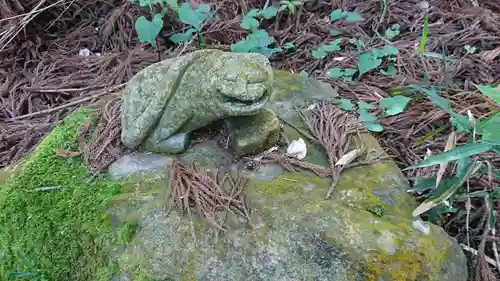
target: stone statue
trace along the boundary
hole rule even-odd
[[[189,133],[215,121],[231,117],[254,116],[260,113],[269,99],[273,85],[273,70],[269,61],[265,56],[255,53],[233,53],[208,49],[193,52],[186,55],[162,61],[149,66],[137,73],[128,83],[122,94],[123,101],[122,110],[122,141],[127,147],[134,149],[142,145],[143,149],[150,152],[163,153],[180,153],[186,150],[189,140]]]

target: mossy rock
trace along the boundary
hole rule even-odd
[[[90,116],[87,109],[79,109],[59,125],[19,167],[0,185],[0,257],[0,280],[17,280],[8,273],[41,270],[42,280],[169,280],[174,281],[197,280],[338,280],[388,281],[467,280],[467,270],[465,257],[459,245],[440,228],[413,218],[410,213],[416,205],[414,199],[407,193],[408,183],[392,160],[346,170],[337,184],[331,200],[323,200],[331,182],[328,178],[322,179],[306,171],[282,172],[266,180],[255,178],[251,171],[244,171],[249,179],[245,191],[252,212],[250,224],[235,215],[228,215],[225,233],[213,229],[208,222],[198,217],[179,214],[174,207],[169,213],[169,171],[161,169],[128,177],[119,181],[100,176],[91,181],[82,160],[78,158],[61,158],[54,153],[57,148],[76,149],[75,130]],[[268,108],[294,127],[285,126],[284,133],[290,140],[300,137],[301,124],[295,111],[284,109],[300,105],[310,99],[329,99],[337,95],[328,84],[277,71],[275,93]],[[213,143],[201,143],[179,157],[185,164],[195,160],[206,168],[216,167],[228,152]],[[327,163],[324,151],[307,141],[308,152],[307,161],[323,165]],[[383,152],[378,143],[370,134],[362,134],[360,140],[368,151]],[[28,269],[21,258],[15,255],[16,248],[25,254],[34,267]],[[59,185],[61,189],[44,192],[33,192],[34,188]],[[273,169],[265,165],[260,169]]]
[[[385,161],[346,170],[337,184],[331,200],[324,200],[332,179],[322,179],[306,171],[294,172],[261,172],[275,175],[264,180],[254,176],[260,171],[242,171],[249,179],[245,191],[252,211],[251,222],[247,223],[237,216],[229,215],[227,221],[228,233],[223,233],[213,229],[208,222],[197,217],[179,214],[174,209],[168,214],[169,173],[165,171],[161,179],[137,183],[138,187],[134,193],[123,195],[111,211],[119,221],[132,215],[140,218],[140,228],[125,250],[116,256],[124,280],[140,280],[144,278],[179,280],[352,280],[388,281],[466,280],[467,270],[465,257],[459,245],[440,228],[413,218],[411,212],[417,206],[412,196],[407,193],[408,183],[393,161]],[[306,140],[308,155],[305,160],[316,164],[327,165],[328,161],[322,149],[308,141],[301,133],[307,130],[294,108],[313,100],[328,100],[339,96],[329,85],[284,72],[277,72],[274,93],[267,107],[293,127],[285,124],[284,135],[291,140],[301,137]],[[200,143],[180,157],[183,162],[188,163],[195,159],[205,167],[214,169],[222,160],[216,155],[227,155],[228,151],[213,144]],[[375,155],[386,155],[376,140],[365,132],[356,142]],[[271,170],[277,167],[264,165],[258,169]]]

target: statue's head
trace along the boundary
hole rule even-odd
[[[219,99],[218,104],[223,111],[232,116],[252,115],[265,106],[272,92],[274,77],[273,70],[269,61],[265,56],[255,53],[236,53],[220,52],[220,63],[217,73],[217,78],[215,81],[215,89],[218,93],[217,98]]]

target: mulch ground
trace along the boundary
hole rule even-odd
[[[279,14],[276,19],[262,22],[261,26],[280,43],[292,42],[296,49],[278,54],[271,58],[274,68],[292,72],[307,71],[312,77],[329,83],[345,97],[359,101],[372,102],[388,96],[388,89],[424,82],[424,71],[428,73],[430,83],[442,86],[439,93],[451,101],[455,111],[465,115],[469,109],[476,118],[484,118],[492,113],[494,106],[474,89],[473,84],[488,84],[500,82],[500,2],[483,0],[388,1],[388,10],[381,20],[382,0],[357,1],[353,0],[307,1],[295,15]],[[168,40],[169,36],[185,27],[177,20],[167,21],[158,41],[158,50],[140,43],[134,30],[134,22],[143,12],[136,4],[126,1],[106,0],[18,0],[10,1],[0,0],[0,168],[15,162],[31,151],[41,139],[65,116],[78,106],[96,101],[118,88],[142,68],[159,60],[195,50],[195,46],[187,44],[177,45]],[[449,116],[429,101],[423,100],[409,106],[402,114],[381,120],[385,130],[377,136],[384,148],[395,157],[401,168],[417,163],[430,153],[435,154],[443,151],[450,129],[443,130],[433,138],[422,143],[417,142],[428,133],[449,123]],[[373,30],[384,30],[396,23],[401,26],[401,35],[390,42],[400,50],[397,61],[397,76],[388,77],[375,72],[366,75],[359,81],[348,82],[327,77],[325,70],[334,67],[356,67],[356,58],[359,53],[353,45],[346,44],[341,52],[334,55],[344,60],[334,60],[332,55],[322,60],[314,60],[309,53],[320,44],[331,41],[330,28],[342,30],[347,37],[369,38],[374,35]],[[488,210],[484,200],[472,200],[468,225],[464,205],[456,204],[460,212],[439,215],[436,221],[461,243],[468,246],[466,250],[471,266],[471,280],[500,280],[497,264],[500,265],[496,244],[500,240],[498,224],[492,232],[485,227]],[[251,0],[190,0],[193,7],[203,2],[212,4],[221,20],[204,27],[205,48],[230,49],[230,44],[246,37],[247,32],[240,27],[241,18],[251,9],[272,5],[279,5],[279,1]],[[416,56],[426,13],[429,17],[429,35],[426,50],[460,58],[456,61],[443,64],[441,59]],[[330,12],[337,8],[360,12],[366,20],[360,23],[341,26],[328,20]],[[481,177],[470,178],[469,191],[481,190],[500,186],[500,180]],[[500,157],[492,153],[481,155],[481,160],[500,168]],[[433,169],[404,172],[409,177],[434,173]],[[464,45],[475,46],[479,51],[474,54],[464,54]],[[367,48],[380,47],[387,43],[382,40],[372,40]],[[92,52],[89,56],[80,56],[79,51],[86,48]],[[467,135],[458,135],[458,144],[467,142]],[[499,209],[498,202],[494,202],[496,217]],[[108,114],[117,112],[109,109]]]

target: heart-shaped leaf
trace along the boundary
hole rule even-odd
[[[332,22],[342,18],[344,17],[344,11],[343,13],[342,9],[335,9],[337,10],[333,10],[330,15],[330,18]]]
[[[170,37],[170,40],[174,42],[175,43],[180,43],[189,41],[193,36],[193,33],[195,33],[197,29],[191,28],[186,31],[187,32],[175,34]]]
[[[387,69],[388,70],[381,69],[380,72],[384,75],[389,76],[393,76],[395,75],[397,70],[396,69],[394,65],[395,64],[390,64]]]
[[[340,102],[339,107],[344,110],[349,111],[350,111],[354,110],[354,105],[350,100],[346,99],[340,99]]]
[[[356,12],[346,12],[347,18],[346,16],[346,21],[348,22],[352,22],[363,21],[364,19],[361,15],[360,13]]]
[[[341,68],[336,67],[328,70],[327,71],[327,75],[330,77],[335,78],[339,78],[343,76],[344,74]]]
[[[154,46],[155,46],[155,41],[156,37],[162,29],[163,25],[163,20],[161,14],[156,14],[151,21],[147,20],[144,16],[138,18],[135,23],[135,29],[138,35],[138,38],[141,43],[147,42]]]
[[[380,132],[384,130],[383,126],[377,122],[363,122],[363,124],[367,130],[375,132]]]
[[[247,15],[247,16],[244,17],[240,25],[243,29],[252,30],[256,29],[259,25],[259,21],[254,18]]]
[[[377,68],[377,67],[381,65],[382,61],[382,60],[374,56],[375,55],[371,52],[364,52],[358,56],[358,63],[359,77],[372,70]]]
[[[261,17],[265,19],[270,19],[276,16],[278,11],[278,9],[274,7],[269,7],[265,9],[260,11],[258,14],[259,17]]]
[[[391,116],[396,115],[404,111],[404,110],[411,99],[407,97],[400,95],[399,96],[384,98],[380,101],[380,106],[383,108],[386,115]]]
[[[197,10],[193,10],[190,5],[189,3],[184,3],[180,6],[179,11],[179,19],[184,23],[190,25],[199,31],[201,27],[201,23],[208,17],[210,9],[210,6],[205,4],[200,5],[200,6]]]

